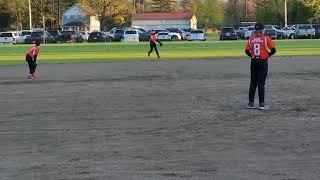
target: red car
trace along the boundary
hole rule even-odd
[[[315,31],[315,38],[320,38],[320,24],[315,24],[314,23],[313,28]]]

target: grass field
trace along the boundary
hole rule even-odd
[[[128,61],[146,60],[150,59],[146,56],[148,49],[148,43],[135,43],[131,44],[117,43],[103,43],[91,44],[85,43],[83,44],[52,44],[43,46],[41,52],[39,59],[42,63],[80,62],[97,61]],[[212,41],[208,42],[164,42],[164,46],[160,48],[160,51],[162,59],[197,59],[230,58],[245,57],[244,53],[245,41],[226,41],[222,42],[218,41]],[[320,55],[320,40],[284,40],[282,41],[276,41],[278,51],[277,56],[315,56]],[[27,50],[31,48],[34,45],[0,45],[0,65],[15,64],[19,64],[24,63],[24,56]],[[153,53],[153,58],[156,56]]]

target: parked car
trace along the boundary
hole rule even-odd
[[[31,36],[32,32],[33,31],[27,30],[22,30],[21,33],[22,36]]]
[[[315,37],[315,30],[312,26],[311,24],[300,24],[302,25],[297,25],[297,27],[295,33],[294,38],[310,38],[310,39]]]
[[[123,39],[123,37],[125,29],[121,28],[116,28],[116,27],[111,30],[111,31],[104,33],[106,36],[112,37],[113,41],[118,42],[122,41]]]
[[[188,38],[191,34],[191,30],[193,29],[189,28],[186,28],[188,29],[183,29],[183,30],[186,34],[187,38],[188,40]]]
[[[254,35],[255,30],[254,26],[248,26],[244,31],[243,39],[248,39],[252,36]]]
[[[151,33],[150,35],[150,32],[143,28],[139,26],[132,26],[131,29],[137,30],[139,34],[139,41],[149,41],[150,37]]]
[[[150,37],[151,34],[146,30],[141,28],[137,29],[137,30],[139,34],[139,41],[149,41]]]
[[[288,26],[281,29],[284,31],[284,37],[288,39],[294,39],[295,32],[296,28],[295,30],[296,26],[294,25],[292,26]]]
[[[165,32],[166,32],[165,34],[169,34],[167,35],[171,38],[169,39],[173,41],[181,40],[182,38],[180,34],[179,33],[171,32],[167,31],[169,30],[163,29],[155,29],[151,31],[153,31],[159,33],[161,32],[163,34]]]
[[[276,31],[277,37],[275,38],[280,39],[286,39],[285,32],[284,30],[275,29]]]
[[[98,42],[111,42],[112,40],[113,39],[109,36],[108,36],[101,32],[93,32],[91,33],[90,34],[88,40],[89,43]]]
[[[35,31],[31,33],[31,36],[27,37],[25,41],[26,44],[33,44],[37,42],[44,43],[45,40],[45,43],[54,43],[56,42],[54,38],[46,31]]]
[[[187,40],[187,33],[183,30],[179,28],[169,28],[165,29],[172,33],[179,33],[181,37],[182,40]]]
[[[83,40],[84,41],[88,41],[88,40],[90,33],[87,31],[79,31],[78,34],[79,37],[80,35]]]
[[[57,30],[48,30],[48,32],[52,37],[56,39],[61,33]]]
[[[238,38],[242,39],[243,35],[242,37],[243,33],[244,27],[238,27],[240,28],[236,30],[237,36]]]
[[[188,36],[188,40],[191,41],[199,40],[202,41],[206,41],[206,35],[204,30],[200,29],[198,30],[191,30],[190,32],[190,36]]]
[[[133,29],[128,29],[124,31],[123,40],[121,41],[126,42],[139,42],[139,34],[137,30]]]
[[[62,31],[61,34],[56,37],[56,41],[59,43],[73,43],[77,41],[77,35],[76,31]]]
[[[171,41],[171,39],[172,41],[171,36],[168,31],[161,31],[159,32],[158,33],[158,39],[161,41]]]
[[[30,36],[31,36],[32,31],[28,30],[23,30],[20,32],[20,36],[22,43],[25,43],[26,38]]]
[[[2,32],[0,35],[0,44],[15,44],[24,43],[24,39],[21,39],[19,33],[20,32]]]
[[[315,31],[315,38],[320,38],[320,24],[314,24],[313,27]]]
[[[265,35],[270,37],[272,39],[277,39],[277,30],[274,26],[270,25],[266,25],[265,28],[265,32],[264,33]]]
[[[234,27],[223,27],[221,30],[220,34],[220,38],[218,39],[223,40],[236,40],[238,39],[237,34]]]

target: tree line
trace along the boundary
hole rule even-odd
[[[43,16],[45,19],[46,26],[55,29],[61,29],[61,14],[76,3],[82,4],[89,11],[97,16],[100,22],[102,30],[110,29],[111,27],[118,26],[130,25],[132,16],[136,13],[145,12],[171,12],[188,11],[194,13],[198,19],[198,26],[201,28],[210,28],[219,27],[225,25],[238,25],[244,21],[262,21],[269,24],[283,25],[284,21],[284,0],[30,0],[32,5],[32,15],[33,27],[41,27]],[[29,25],[29,13],[28,0],[0,0],[0,29],[13,29],[17,30],[24,29],[28,29]],[[318,23],[320,19],[320,0],[288,0],[288,20],[289,24],[304,23]]]
[[[280,25],[284,25],[285,14],[284,6],[285,8],[285,0],[245,0],[247,1],[239,0],[230,0],[225,3],[225,19],[224,23],[229,24],[238,24],[243,21],[261,21],[270,24]],[[287,0],[288,4],[288,24],[311,23],[319,23],[320,17],[320,1],[316,0]]]

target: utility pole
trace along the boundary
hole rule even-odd
[[[32,27],[32,17],[31,4],[31,0],[28,0],[29,6],[29,22],[30,30],[31,32],[33,28]]]
[[[58,8],[57,16],[57,30],[59,30],[60,32],[61,28],[61,11],[60,4],[60,0],[57,0],[57,10]]]
[[[285,0],[285,27],[289,26],[288,25],[288,13],[287,8],[288,10],[287,6],[288,8],[287,4],[288,6],[287,2],[288,4],[287,0]]]

